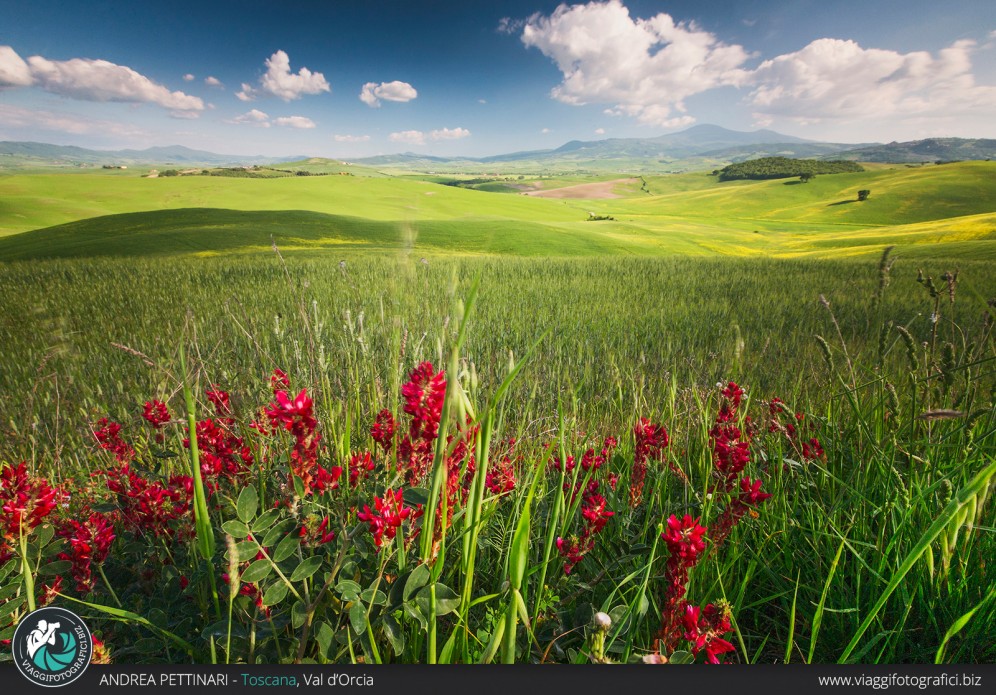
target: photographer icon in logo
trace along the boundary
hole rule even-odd
[[[19,671],[27,678],[36,684],[48,687],[63,686],[78,679],[89,665],[92,652],[92,639],[88,628],[78,616],[64,608],[46,607],[34,611],[23,618],[16,629],[12,642],[14,661]]]

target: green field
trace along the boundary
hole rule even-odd
[[[79,610],[119,663],[640,662],[646,657],[702,662],[711,654],[686,634],[706,630],[728,663],[993,663],[996,443],[996,164],[971,162],[918,168],[883,167],[811,180],[719,183],[706,173],[636,178],[602,199],[549,199],[465,189],[411,177],[291,176],[266,180],[197,176],[150,179],[99,172],[0,176],[0,471],[11,484],[0,485],[0,639],[64,577],[59,604]],[[35,526],[10,521],[8,511],[42,498],[43,480],[66,493]],[[668,431],[667,445],[649,446],[642,417]],[[443,388],[415,368],[426,360],[446,374]],[[390,439],[373,427],[386,409],[397,422]],[[536,182],[548,190],[592,181],[569,177]],[[169,411],[156,426],[143,414],[155,399]],[[700,607],[707,619],[688,628],[682,617]],[[680,554],[701,522],[702,546]],[[108,545],[90,550],[98,532]]]
[[[996,233],[996,162],[968,162],[918,168],[877,168],[861,173],[818,176],[807,184],[794,180],[720,183],[706,173],[645,177],[617,187],[611,199],[546,199],[466,189],[405,177],[322,176],[263,180],[192,176],[152,179],[97,173],[70,175],[13,175],[0,177],[0,236],[0,260],[75,256],[243,253],[269,249],[272,240],[287,251],[330,252],[399,250],[424,256],[497,254],[530,256],[627,255],[837,256],[876,255],[888,244],[913,257],[992,258]],[[579,178],[536,180],[541,189],[576,185]],[[868,201],[855,200],[859,189],[872,190]],[[610,217],[612,221],[588,222],[589,213]]]

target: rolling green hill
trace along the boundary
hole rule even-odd
[[[844,256],[880,253],[882,246],[893,244],[913,256],[996,258],[996,162],[969,162],[942,166],[878,168],[859,173],[823,175],[806,184],[781,180],[718,182],[706,173],[647,177],[609,188],[616,199],[549,199],[465,189],[409,178],[367,178],[356,176],[290,177],[267,180],[191,176],[166,179],[49,175],[0,177],[0,226],[8,235],[0,240],[0,261],[51,257],[199,255],[268,251],[272,240],[288,252],[386,252],[424,255],[487,254],[531,256],[626,255]],[[857,202],[859,189],[871,190],[869,200]],[[612,219],[588,222],[590,214]]]

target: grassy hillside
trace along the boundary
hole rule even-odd
[[[0,177],[0,251],[0,260],[49,257],[242,253],[270,248],[272,238],[286,250],[371,251],[409,251],[423,255],[476,254],[575,256],[613,254],[649,255],[826,256],[875,254],[891,243],[914,256],[996,258],[996,162],[969,162],[942,166],[882,168],[851,174],[820,175],[807,184],[794,180],[720,182],[705,173],[637,178],[612,190],[622,199],[547,199],[463,189],[421,180],[351,176],[296,177],[268,180],[186,177],[153,180],[96,174],[88,176],[33,175]],[[538,180],[544,188],[578,183],[574,178]],[[610,217],[611,221],[587,222],[589,213]],[[857,202],[859,189],[871,190],[869,200]]]

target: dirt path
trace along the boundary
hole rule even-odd
[[[620,184],[637,182],[637,178],[624,178],[608,181],[582,184],[547,190],[525,192],[524,195],[538,197],[562,199],[612,199],[625,197],[614,193],[613,189]]]

